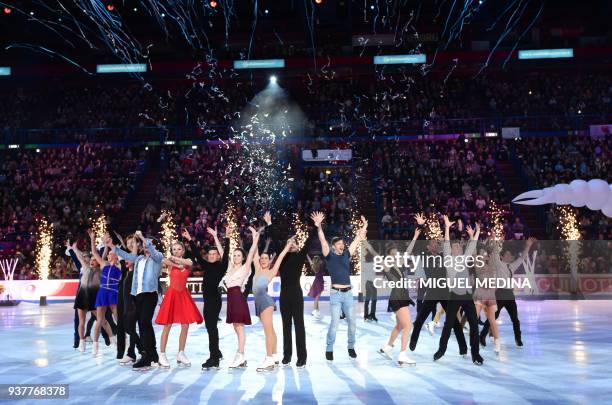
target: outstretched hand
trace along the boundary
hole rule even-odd
[[[216,228],[214,229],[210,227],[207,227],[207,233],[214,237],[217,237],[217,232]]]
[[[446,228],[450,229],[451,226],[454,225],[455,222],[454,221],[450,221],[447,215],[444,215],[443,217],[444,223]]]
[[[425,224],[426,223],[426,219],[423,213],[419,213],[414,215],[414,218],[419,226],[421,226]]]
[[[317,228],[320,228],[322,223],[325,218],[325,215],[321,212],[315,212],[311,213],[310,217],[314,224]]]
[[[266,211],[263,217],[264,220],[267,225],[267,226],[271,225],[272,221],[270,212],[268,211]]]
[[[187,229],[183,229],[181,236],[187,240],[187,241],[191,241],[191,236],[188,230]]]

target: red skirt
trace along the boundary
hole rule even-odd
[[[241,291],[240,287],[230,287],[227,292],[227,314],[226,323],[241,323],[247,325],[251,325],[250,313],[247,301]]]
[[[160,325],[175,324],[187,324],[196,323],[200,324],[203,322],[203,318],[188,290],[179,291],[169,287],[165,295],[159,310],[155,323]]]

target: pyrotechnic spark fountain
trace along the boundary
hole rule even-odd
[[[296,241],[299,249],[303,248],[308,236],[307,226],[302,222],[300,218],[298,213],[293,213],[293,218],[292,225],[295,232],[296,237]]]
[[[225,217],[227,221],[228,225],[233,231],[230,235],[224,235],[230,239],[230,252],[233,252],[236,248],[240,247],[240,235],[238,227],[238,223],[235,212],[236,210],[233,204],[230,203],[227,207]]]
[[[171,256],[171,251],[172,245],[178,238],[176,231],[176,226],[173,219],[172,213],[168,210],[162,210],[163,221],[161,227],[161,238],[162,244],[164,248],[164,252],[166,256]]]
[[[435,213],[430,213],[426,220],[425,232],[427,239],[433,240],[437,240],[442,238],[443,234],[440,225],[439,221],[437,218]]]
[[[93,230],[95,234],[96,244],[98,245],[103,244],[103,238],[107,231],[107,222],[104,213],[101,213],[91,221]]]
[[[40,280],[44,281],[48,280],[52,256],[53,238],[53,225],[48,223],[46,219],[43,218],[38,220],[37,227],[37,238],[35,252],[36,259],[35,260],[37,273]]]
[[[355,210],[351,210],[351,217],[349,222],[350,226],[350,237],[351,243],[357,236],[358,232],[363,225],[361,221],[360,216]],[[361,275],[361,265],[362,245],[360,242],[357,246],[357,250],[354,255],[351,256],[351,261],[355,270],[355,275]]]
[[[557,206],[557,213],[559,220],[557,227],[566,243],[564,247],[564,252],[569,264],[572,277],[572,284],[571,288],[572,292],[577,292],[578,288],[578,268],[579,256],[581,248],[581,242],[579,242],[581,235],[578,228],[575,210],[569,206]]]
[[[497,206],[495,202],[491,200],[490,205],[489,214],[490,220],[492,227],[489,234],[495,240],[504,240],[505,238],[503,224],[503,210]]]

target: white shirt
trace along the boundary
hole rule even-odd
[[[148,258],[144,258],[146,259],[139,260],[135,270],[137,275],[137,294],[138,294],[142,293],[143,287],[144,272],[146,264]]]

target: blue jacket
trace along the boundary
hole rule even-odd
[[[158,289],[158,281],[162,266],[163,254],[156,249],[149,238],[146,241],[147,248],[151,255],[148,258],[144,255],[135,255],[127,252],[119,248],[115,249],[116,254],[123,259],[134,263],[134,272],[131,290],[131,295],[137,296],[137,294],[139,275],[138,265],[141,260],[147,260],[145,266],[141,293],[150,292],[156,292]]]

